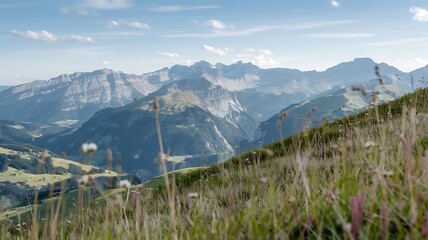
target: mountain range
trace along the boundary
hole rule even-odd
[[[250,148],[256,143],[267,143],[280,137],[277,125],[278,112],[287,112],[288,117],[284,119],[282,136],[287,136],[300,131],[305,127],[318,125],[323,115],[328,120],[361,111],[369,106],[370,96],[374,91],[379,92],[379,101],[389,101],[426,84],[425,79],[428,68],[421,68],[409,73],[405,73],[385,63],[378,64],[368,58],[357,58],[352,61],[339,64],[324,71],[302,71],[284,68],[262,69],[250,63],[237,62],[231,65],[213,64],[203,61],[187,66],[177,65],[146,74],[127,74],[106,69],[85,73],[64,74],[46,81],[36,81],[10,88],[0,93],[0,118],[12,121],[28,121],[39,125],[64,127],[66,131],[59,134],[43,133],[33,140],[33,144],[49,149],[58,154],[64,152],[70,159],[79,159],[81,155],[80,147],[83,142],[96,142],[102,150],[111,147],[116,157],[122,157],[121,165],[125,171],[136,173],[143,180],[159,174],[158,164],[155,160],[159,151],[153,107],[153,97],[158,96],[160,104],[160,122],[164,144],[169,154],[169,167],[179,168],[213,163],[238,152]],[[93,157],[94,164],[105,166],[105,151],[98,151]],[[360,92],[351,90],[357,88],[366,90],[367,96],[362,96]],[[304,120],[311,110],[311,121]],[[377,65],[379,75],[374,74]]]
[[[122,166],[125,171],[140,170],[137,175],[142,178],[150,178],[161,173],[155,160],[158,155],[159,151],[153,106],[153,96],[159,97],[160,113],[160,123],[162,131],[162,136],[165,148],[169,150],[170,162],[179,164],[179,167],[199,166],[205,164],[209,164],[235,153],[235,146],[250,138],[258,123],[250,117],[240,105],[235,94],[202,78],[203,79],[186,79],[170,83],[164,86],[157,91],[135,102],[119,108],[109,108],[98,112],[78,129],[69,135],[40,138],[35,144],[49,148],[56,152],[65,151],[70,158],[77,158],[82,141],[96,142],[102,150],[111,147],[114,153],[122,157]],[[93,156],[97,165],[102,165],[105,160],[105,153],[101,151]]]

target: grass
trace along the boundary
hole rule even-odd
[[[428,89],[422,89],[395,101],[377,106],[363,113],[347,117],[304,132],[235,157],[213,166],[178,175],[163,175],[166,181],[155,189],[138,186],[109,194],[102,194],[106,204],[102,206],[93,205],[89,208],[82,208],[65,221],[48,221],[27,227],[15,224],[1,226],[0,233],[1,237],[41,239],[169,239],[174,238],[187,239],[419,239],[428,237]]]

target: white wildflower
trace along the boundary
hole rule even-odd
[[[259,180],[263,183],[267,183],[268,180],[267,177],[261,177]]]
[[[84,175],[77,180],[77,181],[79,185],[87,185],[89,181],[91,178],[89,175]]]
[[[371,141],[368,141],[364,144],[365,148],[370,148],[375,146],[376,145],[375,142]]]
[[[189,192],[188,195],[189,198],[197,198],[198,197],[198,193],[196,192]]]
[[[84,153],[89,153],[87,154],[94,153],[98,149],[97,145],[94,143],[84,143],[81,147],[81,148]]]
[[[352,224],[348,223],[347,224],[343,224],[345,225],[343,226],[346,231],[350,232],[352,229]]]
[[[125,179],[126,180],[121,180],[119,183],[119,187],[124,188],[131,188],[131,183],[130,181]]]
[[[393,175],[395,173],[391,170],[385,169],[387,170],[383,171],[383,175],[389,177]]]

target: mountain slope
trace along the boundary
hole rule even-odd
[[[9,88],[11,87],[9,86],[0,86],[0,92]]]
[[[331,121],[338,118],[342,118],[343,116],[357,113],[366,109],[370,106],[371,98],[374,91],[378,92],[376,103],[381,103],[390,101],[402,96],[409,92],[398,86],[397,81],[383,76],[384,85],[379,85],[378,80],[373,80],[351,87],[347,87],[329,94],[295,104],[291,105],[269,119],[261,123],[257,129],[252,142],[267,143],[278,140],[282,137],[286,137],[299,132],[306,128],[320,125],[324,116],[326,121]],[[286,117],[280,120],[281,113],[286,113]],[[364,89],[366,96],[365,96],[357,89]],[[407,89],[409,88],[409,84],[407,84]],[[279,130],[279,123],[281,127]]]

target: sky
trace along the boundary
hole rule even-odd
[[[91,71],[103,68],[138,74],[154,71],[177,64],[188,65],[204,60],[214,64],[218,62],[230,64],[240,60],[253,63],[262,68],[282,67],[322,71],[341,62],[350,61],[358,57],[369,57],[378,62],[385,62],[407,72],[428,65],[428,0],[250,0],[190,0],[182,1],[146,0],[0,0],[0,85],[15,85],[38,79],[49,79],[64,73]]]

